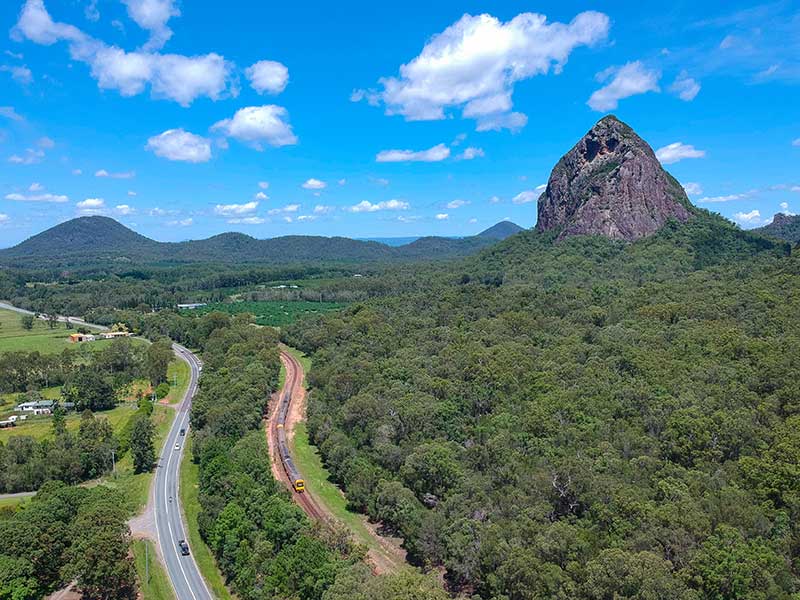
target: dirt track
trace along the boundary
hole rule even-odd
[[[294,491],[281,463],[277,447],[277,438],[276,415],[279,403],[277,400],[287,387],[291,392],[291,399],[285,425],[287,438],[291,444],[294,434],[295,425],[305,419],[306,402],[303,367],[297,359],[282,349],[280,356],[286,372],[284,388],[274,395],[270,406],[266,428],[273,476],[280,481],[291,491],[293,499],[311,519],[334,523],[335,519],[332,513],[315,494],[313,489],[306,488],[305,493],[299,494]],[[375,526],[364,521],[367,529],[379,548],[369,548],[368,558],[376,574],[394,571],[405,564],[405,553],[395,540],[388,539],[378,534]]]

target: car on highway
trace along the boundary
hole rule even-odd
[[[181,436],[185,436],[186,430],[185,428],[181,428],[180,430],[180,434]]]
[[[174,447],[174,450],[180,450],[180,443],[178,442],[177,441]]]
[[[181,555],[186,556],[190,554],[189,550],[189,546],[185,540],[180,540],[178,543],[179,548]]]

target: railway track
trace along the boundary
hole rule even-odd
[[[297,360],[289,353],[281,350],[280,357],[285,369],[285,378],[284,385],[275,396],[269,411],[266,428],[273,476],[284,484],[290,490],[293,499],[310,518],[320,521],[328,521],[328,517],[315,500],[312,494],[307,492],[299,493],[295,490],[294,484],[288,476],[281,459],[278,420],[282,397],[288,393],[289,405],[286,412],[284,430],[289,444],[293,436],[294,425],[303,418],[301,402],[305,392],[303,388],[303,374],[302,367]]]

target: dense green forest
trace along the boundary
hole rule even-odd
[[[796,359],[800,354],[800,259],[787,246],[741,231],[716,216],[701,212],[688,225],[671,224],[650,238],[629,245],[595,237],[577,237],[553,244],[554,234],[522,233],[451,269],[432,274],[430,289],[350,305],[344,310],[294,325],[285,340],[312,355],[309,430],[350,503],[404,538],[410,560],[427,568],[444,567],[449,590],[492,600],[527,600],[536,598],[791,599],[800,591],[800,476],[800,409]]]
[[[262,417],[278,378],[277,334],[269,328],[253,328],[249,316],[241,315],[224,322],[220,318],[204,344],[204,371],[201,388],[192,408],[193,455],[200,468],[200,502],[203,509],[199,521],[201,535],[214,553],[231,589],[242,599],[263,600],[274,598],[305,600],[341,600],[359,598],[384,598],[388,600],[439,599],[446,597],[433,579],[411,572],[388,576],[374,577],[363,563],[364,549],[354,545],[347,531],[330,524],[312,523],[292,500],[283,485],[273,479]]]

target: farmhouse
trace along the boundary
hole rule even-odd
[[[176,305],[178,309],[182,309],[191,310],[199,308],[208,305],[205,303],[186,303],[182,304],[180,303]]]
[[[52,410],[55,404],[53,400],[41,400],[37,401],[30,401],[19,404],[15,407],[15,411],[20,412],[31,412],[34,414],[49,414]],[[47,413],[39,412],[44,410],[48,411]]]
[[[8,420],[4,420],[0,421],[0,429],[4,428],[8,428],[15,427],[15,423],[13,420],[9,419]]]
[[[103,339],[112,339],[122,337],[129,337],[133,335],[132,333],[125,331],[106,331],[108,332],[103,332],[98,335]]]
[[[70,343],[77,343],[95,341],[96,337],[91,334],[74,333],[69,335]]]

